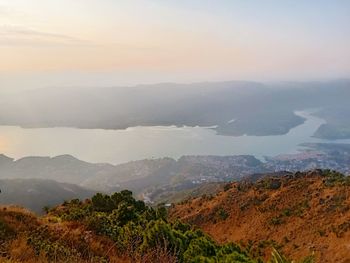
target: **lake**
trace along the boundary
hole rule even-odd
[[[116,164],[134,160],[149,158],[170,157],[177,158],[183,155],[230,155],[249,154],[261,158],[265,156],[274,156],[279,154],[294,153],[300,149],[299,144],[307,142],[328,142],[325,140],[313,138],[313,134],[324,121],[312,115],[306,111],[300,111],[294,113],[307,119],[304,123],[292,129],[286,135],[270,136],[225,136],[217,135],[215,131],[209,128],[199,127],[177,127],[173,126],[161,127],[134,127],[122,130],[85,129],[69,128],[36,128],[30,129],[13,126],[0,126],[0,153],[17,159],[26,156],[54,156],[64,154],[70,154],[82,160],[90,162],[105,162]],[[350,140],[340,140],[334,142],[350,143]]]

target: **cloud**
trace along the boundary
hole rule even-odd
[[[100,44],[87,40],[81,39],[67,35],[40,31],[25,27],[10,25],[0,25],[0,46],[9,46],[14,47],[19,46],[42,47],[70,46],[89,47],[103,47],[108,49],[112,49],[138,51],[153,51],[157,50],[159,52],[165,51],[158,46],[154,45],[139,45],[127,43],[115,42],[106,43]]]
[[[0,28],[0,45],[23,46],[49,46],[66,45],[70,45],[89,46],[93,45],[90,41],[84,40],[74,37],[67,35],[48,32],[44,32],[25,27],[20,26],[8,25],[2,25]]]

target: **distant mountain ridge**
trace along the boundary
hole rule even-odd
[[[84,199],[89,197],[95,193],[95,191],[87,189],[77,185],[65,183],[60,183],[52,180],[38,179],[0,179],[0,187],[1,191],[0,196],[0,205],[16,205],[25,207],[39,214],[42,213],[45,206],[50,207],[55,206],[66,200],[77,198]]]
[[[18,178],[25,179],[46,179],[54,180],[61,183],[70,183],[80,185],[81,187],[109,193],[126,189],[132,190],[138,198],[158,202],[158,201],[173,200],[171,197],[177,192],[184,191],[189,192],[193,189],[204,183],[217,182],[222,182],[232,180],[239,180],[244,176],[253,173],[262,172],[266,170],[262,162],[252,156],[245,155],[239,156],[184,156],[177,160],[170,158],[153,159],[134,161],[118,165],[88,163],[77,159],[69,155],[63,155],[55,157],[27,157],[17,160],[2,155],[0,158],[0,179],[14,179]]]
[[[238,179],[246,174],[263,169],[262,162],[252,156],[247,155],[237,156],[184,156],[177,160],[171,158],[149,159],[134,161],[118,165],[114,165],[103,163],[90,163],[82,161],[70,155],[63,155],[55,157],[27,157],[15,160],[4,155],[0,155],[0,178],[32,178],[51,179],[61,182],[72,183],[86,186],[92,189],[108,191],[113,190],[120,187],[125,188],[129,188],[136,191],[151,185],[160,185],[168,183],[180,176],[185,177],[189,179],[201,176],[209,181],[213,179],[217,180],[232,179]]]
[[[114,166],[107,164],[94,164],[82,161],[70,155],[62,155],[54,157],[26,157],[16,160],[15,160],[4,155],[0,155],[0,178],[35,178],[50,179],[63,182],[79,184],[88,178],[99,174],[112,173]]]
[[[212,82],[185,84],[166,83],[151,85],[142,85],[131,87],[88,88],[51,88],[27,91],[11,96],[1,96],[0,101],[0,125],[12,125],[26,127],[66,127],[116,129],[123,129],[136,126],[167,126],[171,125],[182,126],[218,126],[214,129],[220,134],[227,135],[257,135],[257,136],[286,134],[290,129],[305,122],[303,118],[294,114],[294,110],[301,110],[311,108],[317,108],[321,109],[318,114],[328,122],[315,134],[319,137],[332,139],[341,138],[350,138],[350,121],[341,113],[350,111],[348,100],[350,96],[350,81],[313,82],[265,83],[242,81]]]
[[[345,174],[350,174],[350,149],[349,144],[329,143],[325,144],[307,144],[301,145],[307,149],[299,153],[266,158],[264,162],[249,155],[225,156],[183,156],[177,160],[170,158],[149,159],[134,161],[117,165],[102,163],[88,163],[69,155],[63,155],[55,157],[27,157],[16,160],[0,154],[0,179],[31,178],[54,180],[58,182],[76,184],[86,188],[109,193],[126,189],[132,190],[138,198],[156,202],[161,201],[172,202],[179,192],[188,193],[202,184],[211,183],[217,183],[244,179],[248,176],[263,174],[279,171],[303,171],[317,168],[337,170]]]

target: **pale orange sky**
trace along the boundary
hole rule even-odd
[[[162,0],[0,0],[0,77],[1,89],[59,85],[116,85],[166,81],[178,82],[235,79],[304,79],[348,77],[350,73],[350,40],[349,23],[350,3],[346,1],[286,0],[249,1],[227,0],[182,0],[176,1]]]

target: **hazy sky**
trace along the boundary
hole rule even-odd
[[[29,88],[52,86],[97,86],[132,84],[168,81],[181,82],[236,79],[259,80],[342,78],[350,76],[350,1],[345,0],[91,0],[0,0],[0,89]]]

